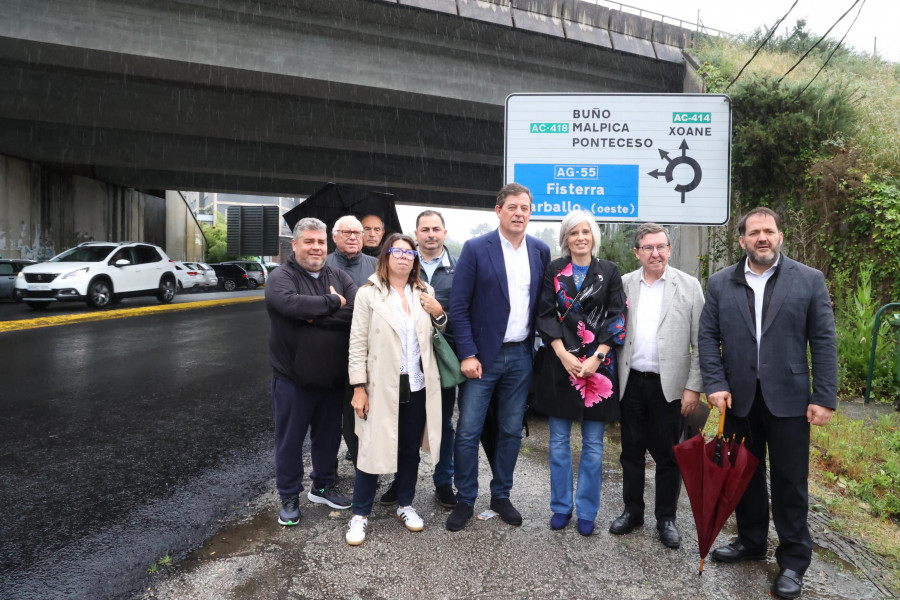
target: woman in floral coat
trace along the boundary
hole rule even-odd
[[[620,273],[616,263],[595,258],[600,244],[599,230],[592,215],[583,211],[572,211],[563,220],[560,231],[560,245],[564,256],[551,262],[546,269],[538,305],[537,328],[546,346],[536,377],[536,391],[533,408],[549,417],[550,427],[549,457],[551,476],[551,529],[563,529],[573,513],[573,469],[570,436],[573,421],[581,421],[582,447],[574,505],[577,512],[577,529],[583,536],[591,535],[599,508],[602,480],[603,437],[606,423],[618,420],[620,416],[615,347],[624,343],[626,301]]]

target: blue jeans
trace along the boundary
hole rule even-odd
[[[455,479],[458,501],[473,507],[478,494],[478,449],[485,418],[492,396],[496,392],[498,425],[493,478],[490,484],[492,498],[508,498],[513,482],[513,473],[521,444],[524,413],[532,371],[532,355],[529,340],[521,343],[503,345],[490,368],[483,371],[481,379],[470,379],[460,387],[459,404],[459,414],[455,444]]]
[[[602,460],[604,448],[604,439],[605,423],[600,421],[586,421],[581,422],[582,438],[582,449],[579,463],[577,489],[575,493],[575,506],[577,510],[577,518],[590,521],[594,521],[599,510],[602,482]],[[549,417],[550,430],[549,453],[551,484],[551,497],[550,508],[553,513],[569,514],[573,512],[573,471],[571,441],[572,420]]]
[[[442,389],[442,431],[441,444],[438,464],[434,467],[433,482],[436,488],[442,485],[450,485],[453,479],[454,467],[453,455],[454,451],[454,430],[452,420],[456,399],[457,387]]]

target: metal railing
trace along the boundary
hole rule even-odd
[[[658,20],[664,23],[669,23],[674,24],[685,29],[690,29],[707,35],[720,36],[732,36],[730,33],[703,25],[699,18],[695,21],[688,21],[653,11],[611,0],[585,0],[595,4],[609,7],[622,12],[626,12],[638,15],[644,17],[648,15],[654,15],[647,17],[654,20]]]

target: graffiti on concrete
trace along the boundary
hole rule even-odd
[[[21,221],[21,225],[19,238],[15,246],[19,249],[20,257],[38,261],[45,261],[55,255],[54,247],[48,236],[42,236],[40,225],[32,225],[33,235],[29,235],[28,226],[25,221]]]

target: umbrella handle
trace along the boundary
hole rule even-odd
[[[722,409],[721,407],[719,421],[717,431],[717,437],[722,437],[724,428],[726,409],[725,405],[723,404]]]

